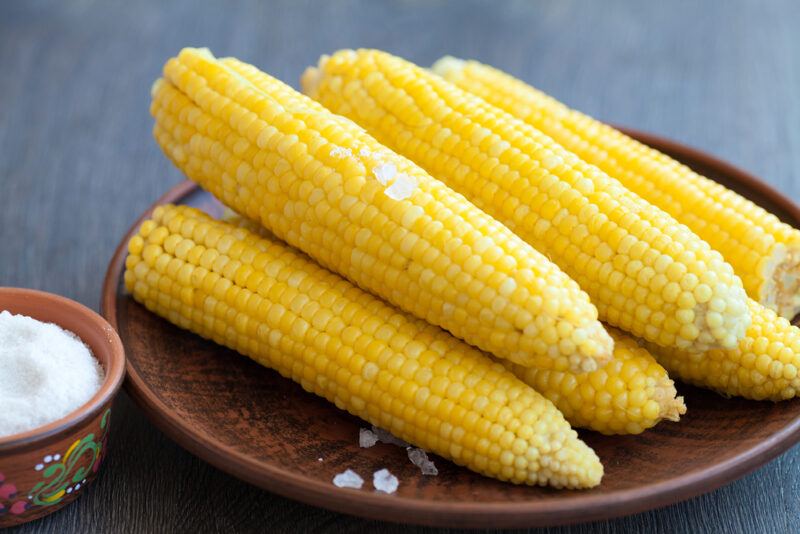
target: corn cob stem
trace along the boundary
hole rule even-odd
[[[435,327],[396,310],[276,240],[265,239],[242,228],[214,220],[194,208],[161,205],[130,241],[124,281],[136,300],[177,325],[243,353],[355,415],[388,430],[399,437],[485,475],[518,483],[577,488],[597,485],[603,468],[594,452],[582,442],[553,405],[484,354]]]
[[[265,74],[232,59],[218,61],[206,51],[186,49],[164,66],[165,77],[154,85],[151,111],[156,120],[154,135],[166,154],[189,176],[242,215],[258,221],[275,234],[371,292],[485,350],[518,363],[579,372],[595,370],[610,359],[613,343],[597,319],[597,311],[583,291],[550,261],[490,217],[407,160],[390,152],[350,121],[334,115],[315,102]],[[411,183],[414,187],[398,193]]]
[[[652,345],[647,346],[661,364],[674,376],[686,382],[714,390],[725,396],[738,396],[750,399],[779,401],[797,397],[800,392],[800,329],[792,325],[784,318],[753,300],[748,301],[752,317],[752,323],[737,348],[729,350],[713,350],[703,353],[695,353],[665,349]]]
[[[604,124],[568,107],[542,92],[503,72],[477,62],[445,57],[436,62],[432,70],[457,86],[516,116],[549,136],[569,150],[621,181],[623,185],[684,223],[723,255],[741,278],[748,295],[790,320],[800,312],[800,231],[780,222],[776,217],[747,199],[696,173],[684,165]]]
[[[647,350],[639,346],[636,340],[613,328],[608,328],[615,343],[613,360],[602,369],[578,375],[572,373],[525,368],[509,362],[503,362],[515,375],[554,403],[572,425],[597,431],[606,434],[638,434],[664,420],[677,422],[687,410],[682,397],[678,397],[674,382],[669,377],[666,371]]]
[[[701,351],[715,347],[735,347],[750,322],[742,283],[718,253],[667,214],[645,202],[593,166],[587,164],[537,130],[437,76],[399,58],[374,50],[345,50],[321,59],[318,68],[308,68],[301,81],[305,92],[335,112],[345,114],[369,130],[378,139],[414,161],[458,191],[550,257],[590,294],[604,321],[661,345]]]

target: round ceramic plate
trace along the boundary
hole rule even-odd
[[[588,491],[560,491],[543,488],[519,487],[483,477],[433,455],[439,476],[422,476],[402,448],[382,443],[367,449],[359,448],[358,433],[366,424],[249,359],[178,328],[152,314],[125,293],[122,280],[127,241],[142,220],[138,220],[124,237],[109,266],[103,289],[102,313],[120,334],[127,351],[127,390],[156,426],[192,453],[234,476],[271,491],[332,510],[389,521],[456,527],[522,527],[551,525],[610,518],[670,504],[709,491],[741,476],[784,451],[800,438],[800,401],[777,403],[727,399],[709,392],[678,384],[689,410],[679,423],[665,422],[638,436],[605,436],[583,431],[580,436],[598,453],[606,469],[601,486]],[[642,141],[669,154],[703,174],[743,194],[794,226],[800,227],[800,210],[792,202],[751,176],[705,154],[650,135],[627,132]],[[196,205],[218,216],[222,207],[207,193],[185,181],[156,202]],[[401,480],[397,494],[387,495],[372,490],[371,473],[386,467]],[[361,490],[335,488],[331,481],[334,475],[353,468],[367,481]]]

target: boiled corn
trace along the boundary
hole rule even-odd
[[[503,72],[477,62],[444,57],[433,66],[433,70],[451,82],[516,116],[544,133],[583,159],[621,181],[623,185],[684,223],[723,255],[741,278],[748,295],[790,319],[800,312],[800,231],[782,222],[772,214],[743,197],[719,184],[700,175],[669,157],[584,114],[571,109],[549,96]]]
[[[574,281],[509,230],[407,160],[390,152],[349,120],[333,115],[315,102],[256,69],[231,59],[218,61],[207,51],[187,48],[165,65],[164,78],[154,85],[151,111],[156,120],[155,136],[165,153],[189,176],[241,214],[263,224],[278,237],[303,250],[325,266],[344,275],[367,290],[489,352],[520,364],[580,372],[594,370],[610,359],[613,343],[597,319],[597,310]]]
[[[682,397],[678,397],[674,382],[669,377],[666,371],[645,348],[639,346],[636,340],[613,328],[608,328],[615,342],[613,360],[601,369],[588,373],[581,374],[525,368],[510,362],[504,362],[505,366],[518,377],[554,403],[572,425],[597,431],[606,434],[638,434],[664,420],[676,421],[687,411]]]
[[[345,50],[321,59],[318,68],[308,68],[302,79],[303,90],[333,111],[346,115],[368,129],[377,139],[415,161],[549,256],[590,294],[604,321],[661,345],[696,350],[736,346],[750,321],[741,281],[719,253],[667,214],[645,202],[598,169],[582,161],[537,130],[437,76],[399,58],[374,50]]]
[[[654,346],[649,346],[652,353],[671,375],[686,382],[714,390],[725,396],[738,396],[750,399],[779,401],[797,397],[800,392],[800,377],[797,372],[800,367],[800,330],[784,318],[753,300],[748,301],[753,321],[736,349],[728,350],[714,350],[702,353],[669,350]]]
[[[393,433],[400,438],[488,476],[519,483],[578,488],[598,485],[603,468],[594,452],[582,442],[553,405],[484,354],[437,328],[403,313],[325,269],[279,241],[263,238],[242,228],[214,220],[192,207],[159,206],[130,241],[124,281],[136,300],[177,325],[247,355],[351,413]]]

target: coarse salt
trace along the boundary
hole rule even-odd
[[[375,167],[373,170],[373,173],[376,178],[382,185],[386,185],[395,177],[397,173],[397,169],[395,165],[391,163],[385,163]]]
[[[387,196],[395,200],[405,200],[411,196],[417,185],[413,178],[405,174],[402,173],[397,175],[395,181],[383,191]]]
[[[428,458],[427,454],[423,449],[414,447],[407,447],[407,454],[411,462],[418,467],[423,475],[435,476],[438,475],[438,470],[433,462]]]
[[[338,487],[342,488],[361,489],[364,481],[357,473],[349,469],[334,476],[333,480],[333,484]]]
[[[372,424],[371,432],[376,436],[377,441],[388,444],[391,444],[402,447],[406,447],[410,446],[408,443],[396,437],[389,432]]]
[[[361,428],[359,432],[359,446],[362,448],[368,448],[373,446],[379,441],[379,437],[375,433],[370,430],[365,428]]]
[[[399,485],[398,479],[385,468],[377,471],[373,474],[373,485],[376,490],[389,494],[395,493]]]
[[[15,434],[28,431],[62,418],[89,401],[101,386],[104,378],[103,370],[86,345],[75,335],[51,323],[45,323],[23,315],[15,315],[3,310],[0,315],[0,401],[0,436]]]

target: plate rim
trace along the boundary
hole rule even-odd
[[[555,526],[616,518],[666,506],[712,491],[747,474],[784,452],[800,439],[800,411],[787,425],[752,447],[721,462],[663,482],[601,494],[588,494],[574,489],[574,498],[555,501],[544,499],[510,503],[497,501],[488,503],[433,501],[396,495],[362,492],[339,488],[270,463],[260,462],[209,436],[198,433],[166,405],[142,378],[130,359],[127,359],[124,388],[153,424],[181,447],[226,473],[261,488],[295,500],[334,511],[384,521],[442,527],[473,528],[503,528]],[[800,207],[778,190],[747,172],[704,152],[663,137],[629,128],[617,127],[622,132],[654,148],[685,157],[716,169],[763,196],[800,222]],[[109,263],[103,282],[100,307],[101,314],[118,332],[117,313],[117,289],[123,270],[128,241],[140,224],[158,205],[178,201],[200,187],[185,179],[170,189],[145,210],[124,234]]]

